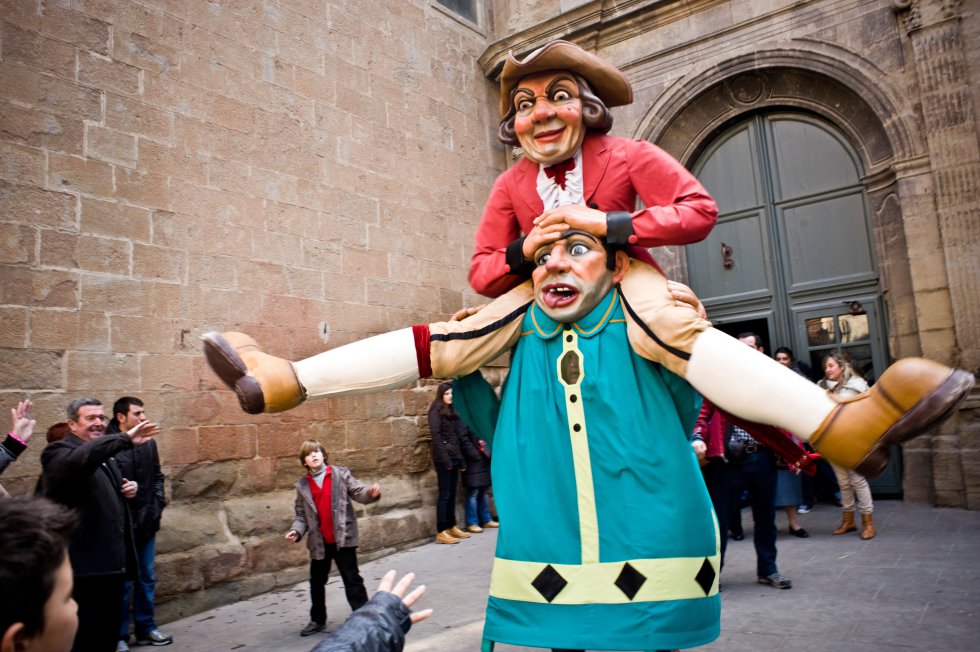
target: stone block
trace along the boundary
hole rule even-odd
[[[72,233],[65,233],[47,229],[41,231],[41,265],[62,266],[88,271],[126,276],[130,274],[131,244],[123,240]]]
[[[199,429],[199,454],[202,460],[216,461],[253,458],[256,453],[256,445],[257,427],[253,425],[230,425],[228,426],[204,426]]]
[[[308,560],[308,551],[304,544],[291,544],[283,538],[286,530],[280,533],[259,537],[250,538],[245,544],[248,556],[249,573],[261,573],[275,571],[296,566]]]
[[[0,264],[32,264],[34,260],[34,254],[37,244],[37,231],[29,226],[11,223],[0,223]]]
[[[44,37],[40,33],[19,28],[5,21],[0,28],[0,40],[3,44],[3,59],[8,62],[15,62],[30,68],[43,71],[63,79],[73,79],[75,68],[75,50],[73,45]]]
[[[103,313],[42,309],[33,309],[31,313],[31,347],[37,349],[68,350],[108,352],[110,348],[109,343],[109,325],[107,316]]]
[[[199,385],[194,355],[175,355],[170,352],[158,355],[142,355],[139,360],[141,381],[143,387],[164,389],[195,390]]]
[[[154,140],[161,142],[172,142],[173,136],[173,114],[133,99],[128,98],[112,93],[106,93],[105,100],[105,126],[109,128]]]
[[[114,60],[161,75],[166,75],[178,66],[180,61],[179,50],[144,35],[116,28],[114,32],[112,54]]]
[[[51,390],[63,387],[63,368],[64,362],[62,352],[6,349],[0,357],[0,375],[4,380],[4,386],[24,390]]]
[[[114,163],[128,167],[135,167],[137,160],[137,141],[135,136],[91,124],[86,124],[86,145],[85,152],[87,156],[110,163]]]
[[[31,186],[44,186],[45,182],[44,164],[44,151],[4,141],[0,146],[0,179],[20,184],[25,184]],[[2,69],[0,69],[0,85],[3,85]]]
[[[0,133],[4,133],[6,138],[20,141],[29,146],[46,149],[51,151],[77,155],[82,155],[83,127],[81,121],[61,115],[50,114],[35,110],[31,111],[12,106],[6,105],[0,116]]]
[[[67,231],[76,231],[75,214],[77,199],[69,194],[48,191],[21,185],[16,185],[0,180],[0,213],[36,227],[50,227]]]
[[[16,349],[26,348],[28,327],[28,310],[21,307],[0,307],[0,347]]]
[[[166,143],[160,143],[142,138],[139,145],[138,168],[141,172],[145,172],[163,178],[177,179],[197,185],[207,185],[208,168],[206,155],[179,146]]]
[[[392,475],[374,479],[382,485],[382,497],[378,504],[387,509],[395,510],[399,508],[406,508],[417,507],[421,501],[420,490],[417,479],[413,476]]]
[[[187,593],[202,588],[203,584],[203,578],[200,555],[197,551],[166,554],[158,554],[155,560],[154,569],[158,580],[157,593],[161,598]]]
[[[264,536],[274,533],[285,534],[294,517],[295,491],[282,491],[226,500],[223,504],[227,517],[228,527],[235,536],[244,539],[249,537]]]
[[[105,162],[73,156],[51,153],[48,158],[48,170],[47,185],[58,190],[75,192],[106,197],[113,195],[113,167]]]
[[[117,168],[115,197],[132,205],[154,209],[161,209],[166,210],[170,208],[170,182],[167,177],[125,168]]]
[[[110,236],[136,242],[148,242],[150,238],[150,211],[132,206],[85,197],[80,197],[81,219],[80,228],[82,232],[98,235]]]
[[[208,587],[228,581],[241,575],[246,569],[246,550],[240,543],[229,543],[221,545],[210,546],[201,554],[201,564],[204,586]]]
[[[174,500],[193,500],[203,498],[222,498],[227,496],[237,477],[237,464],[230,462],[223,462],[215,463],[207,461],[201,461],[182,468],[174,473],[171,477],[171,484]]]
[[[197,428],[186,428],[166,427],[165,425],[161,428],[161,432],[156,438],[160,458],[162,463],[166,465],[192,464],[199,461]]]
[[[180,283],[186,276],[186,255],[183,251],[161,247],[134,244],[132,255],[132,271],[134,277],[176,283]]]
[[[137,95],[140,90],[140,69],[122,62],[95,55],[90,52],[80,52],[78,56],[77,77],[79,83],[113,93],[124,95]]]
[[[275,459],[257,457],[252,459],[243,460],[240,465],[237,479],[233,487],[233,494],[240,495],[264,494],[275,489],[276,481],[275,474],[277,467]]]
[[[228,541],[226,530],[218,516],[218,503],[201,501],[189,502],[185,501],[179,496],[174,495],[169,497],[170,501],[163,513],[160,530],[157,536],[157,554],[162,555],[187,551],[213,544],[220,544]],[[176,485],[177,478],[171,478]],[[169,463],[164,461],[166,467]]]

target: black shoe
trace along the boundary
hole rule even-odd
[[[758,583],[762,584],[766,584],[779,589],[791,589],[792,587],[791,580],[782,576],[777,573],[774,573],[770,575],[758,578]]]
[[[810,535],[808,533],[804,528],[794,529],[790,528],[789,533],[796,537],[803,538],[809,538]]]
[[[326,622],[318,623],[314,621],[311,621],[301,630],[300,635],[304,637],[309,636],[315,633],[323,631],[326,626]]]
[[[732,533],[730,536],[731,539],[735,541],[740,541],[744,540],[744,535],[743,531],[738,533]]]

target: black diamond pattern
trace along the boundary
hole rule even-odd
[[[564,588],[568,582],[549,564],[544,568],[532,582],[535,589],[550,603]]]
[[[703,563],[695,578],[695,580],[707,596],[713,584],[716,574],[714,569],[707,558],[705,558]]]
[[[616,586],[631,600],[633,599],[647,579],[643,574],[638,571],[628,563],[625,563],[621,572],[615,581]]]

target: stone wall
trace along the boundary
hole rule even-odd
[[[368,556],[425,539],[434,532],[434,495],[425,413],[434,394],[431,382],[381,395],[328,400],[279,416],[248,417],[205,367],[197,337],[206,330],[243,329],[276,354],[298,359],[364,336],[442,317],[473,300],[465,280],[473,231],[492,180],[504,163],[492,129],[493,88],[474,63],[485,46],[484,34],[426,0],[253,2],[189,0],[2,0],[0,15],[0,392],[5,405],[30,397],[42,432],[2,479],[15,496],[32,493],[46,426],[61,420],[70,399],[89,394],[109,405],[122,394],[139,395],[163,430],[158,439],[170,498],[159,540],[157,569],[163,621],[296,581],[305,574],[305,545],[290,546],[282,538],[292,519],[293,484],[302,472],[295,454],[304,437],[320,438],[334,463],[350,466],[357,478],[383,483],[383,501],[362,509],[362,551]]]

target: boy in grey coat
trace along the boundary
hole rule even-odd
[[[326,626],[325,586],[330,572],[331,561],[335,560],[344,584],[347,600],[354,612],[368,601],[367,592],[357,564],[356,551],[358,540],[357,522],[350,499],[366,504],[378,501],[382,492],[378,483],[367,487],[351,475],[348,468],[326,464],[326,453],[318,440],[305,440],[300,447],[299,458],[308,473],[296,483],[295,519],[284,538],[295,544],[308,532],[307,544],[310,554],[311,621],[300,631],[303,637],[323,630]]]

